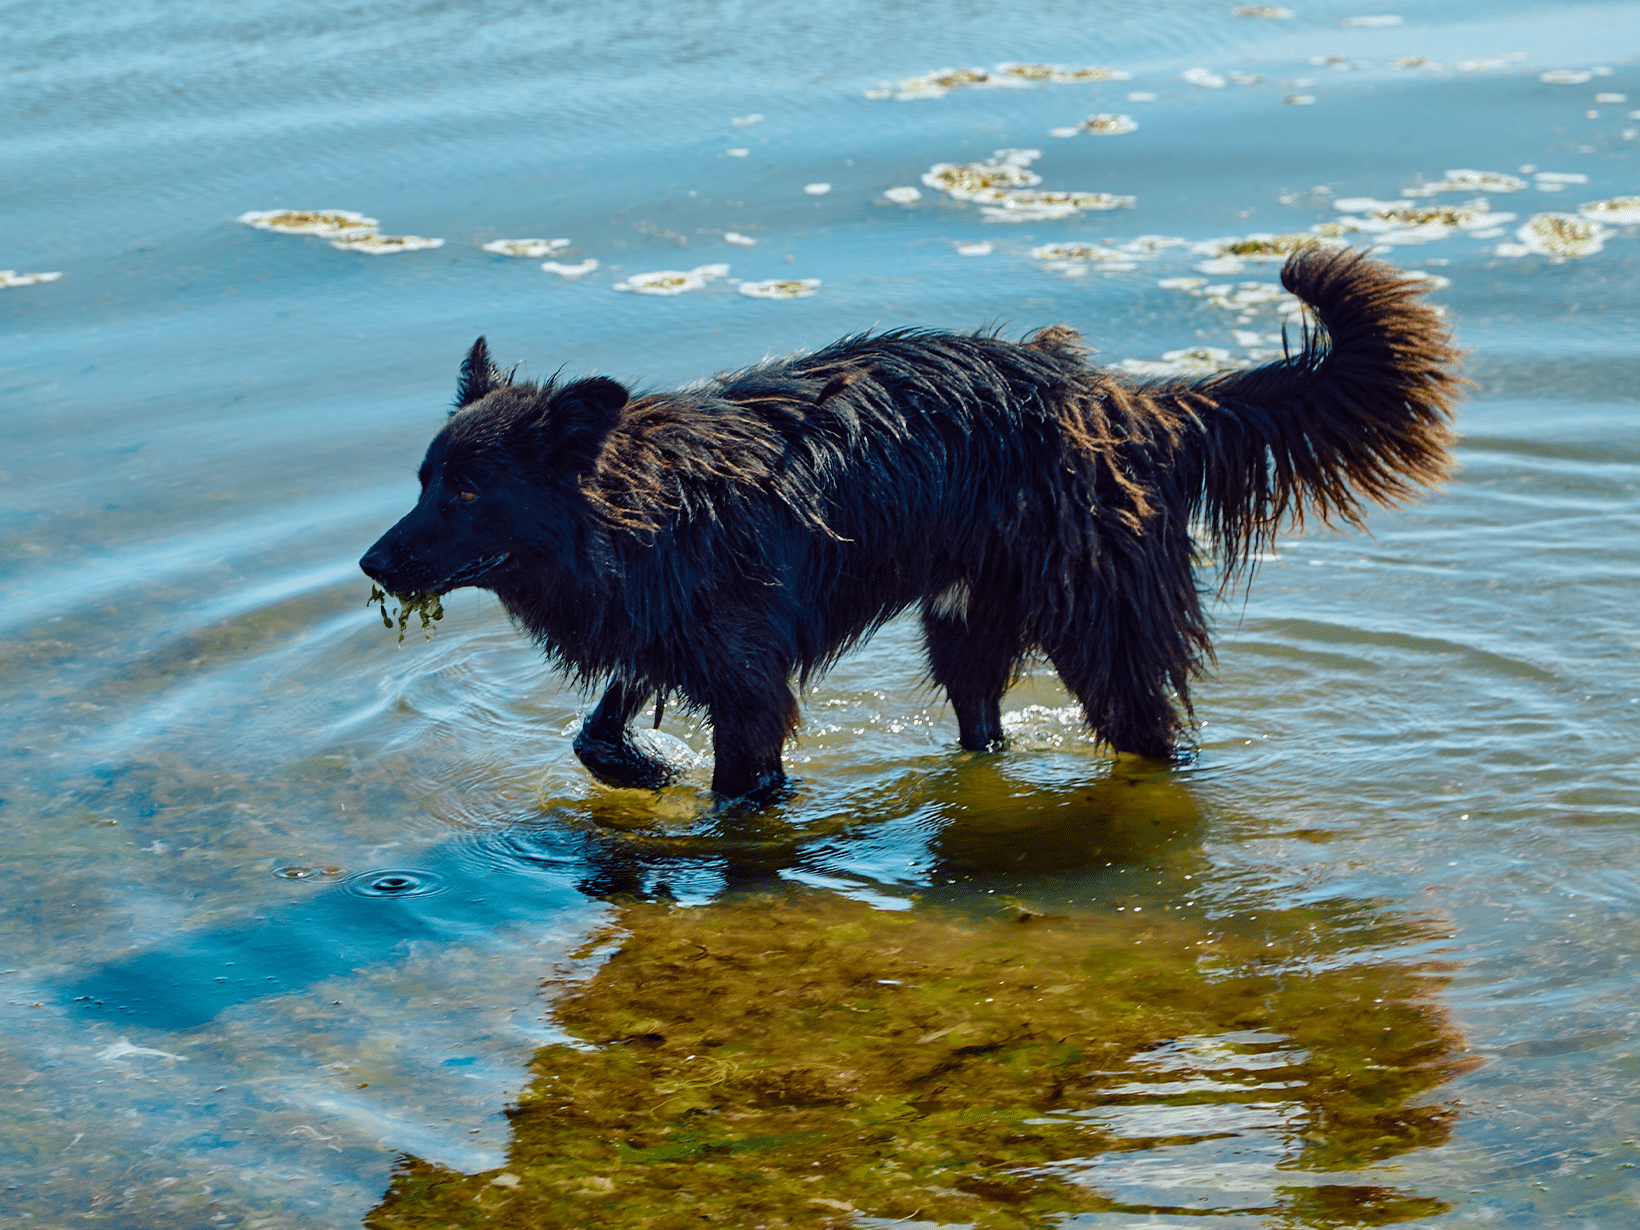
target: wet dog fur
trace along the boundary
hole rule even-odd
[[[1028,654],[1044,653],[1083,708],[1090,731],[1114,749],[1159,758],[1174,756],[1190,717],[1189,685],[1212,653],[1194,561],[1205,546],[1234,580],[1289,521],[1361,524],[1366,504],[1401,502],[1447,475],[1458,353],[1415,282],[1359,253],[1306,249],[1289,258],[1281,279],[1309,308],[1315,324],[1282,360],[1197,381],[1141,381],[1087,364],[1077,332],[1057,325],[1016,343],[991,335],[905,330],[846,338],[815,353],[773,360],[683,391],[635,395],[611,378],[526,383],[496,369],[481,337],[462,365],[455,408],[422,461],[418,504],[360,560],[365,572],[392,593],[487,587],[559,668],[606,691],[574,744],[592,774],[611,785],[660,787],[677,771],[631,735],[627,722],[654,700],[672,697],[710,717],[718,794],[767,801],[783,789],[782,749],[800,721],[794,689],[903,610],[919,609],[931,675],[952,701],[963,747],[979,752],[1003,746],[1000,700]]]

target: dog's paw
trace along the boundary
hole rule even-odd
[[[705,762],[679,739],[655,730],[623,730],[618,739],[605,739],[589,736],[584,729],[574,740],[573,750],[593,777],[605,785],[619,788],[658,789],[673,784]]]

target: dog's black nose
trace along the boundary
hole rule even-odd
[[[390,561],[387,553],[379,544],[374,546],[360,559],[359,564],[362,571],[373,580],[385,586],[384,574],[390,566]]]

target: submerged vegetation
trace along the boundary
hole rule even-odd
[[[390,630],[396,625],[398,629],[398,644],[402,647],[411,616],[418,615],[427,640],[431,640],[435,631],[433,624],[444,617],[441,597],[436,591],[428,590],[405,594],[390,593],[373,584],[366,607],[380,603],[383,626]],[[386,603],[390,597],[400,604],[392,616],[388,614]]]
[[[555,1021],[572,1039],[536,1053],[533,1084],[510,1111],[514,1135],[505,1168],[469,1176],[410,1157],[366,1225],[385,1230],[505,1223],[509,1227],[855,1226],[860,1215],[1016,1230],[1057,1225],[1063,1213],[1181,1211],[1121,1202],[1075,1171],[1110,1153],[1213,1140],[1235,1130],[1222,1116],[1269,1109],[1284,1152],[1264,1194],[1237,1211],[1284,1215],[1288,1225],[1387,1223],[1442,1213],[1443,1203],[1367,1184],[1282,1182],[1287,1171],[1346,1171],[1446,1140],[1455,1111],[1420,1099],[1470,1063],[1432,996],[1430,970],[1396,965],[1351,966],[1317,949],[1319,910],[1268,916],[1256,937],[1179,912],[1085,906],[1063,915],[1009,902],[988,918],[927,906],[888,912],[817,890],[686,907],[630,900],[579,955],[615,948],[589,980],[562,984]],[[1134,1133],[1134,1107],[1198,1107],[1190,1123]]]

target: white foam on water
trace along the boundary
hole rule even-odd
[[[613,285],[613,290],[659,296],[673,296],[702,288],[712,281],[728,275],[730,266],[726,264],[706,264],[687,271],[663,270],[634,274]]]
[[[740,293],[749,297],[770,300],[791,300],[811,297],[817,294],[822,283],[818,278],[800,279],[772,279],[741,282],[738,289]]]

